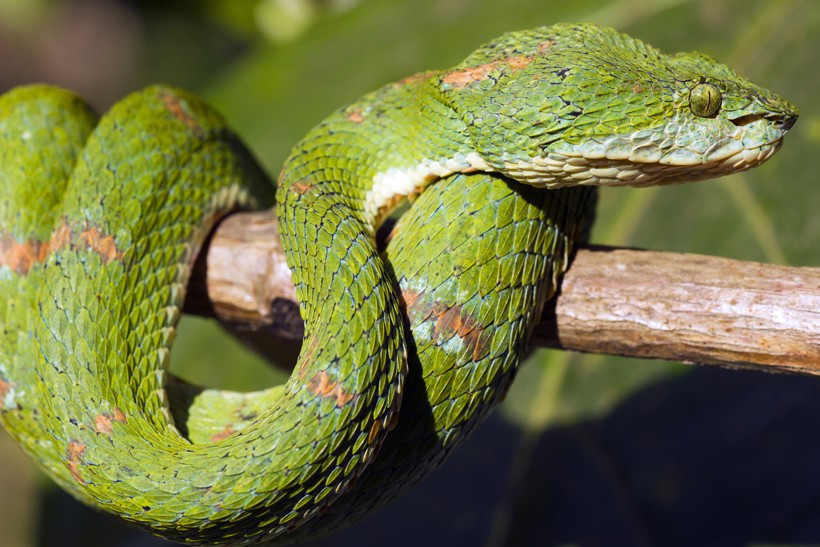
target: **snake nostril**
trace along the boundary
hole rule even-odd
[[[797,120],[798,116],[795,114],[783,117],[780,122],[781,128],[785,131],[790,130]]]

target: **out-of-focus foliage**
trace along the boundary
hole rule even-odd
[[[109,0],[0,0],[0,86],[5,88],[31,80],[45,80],[75,88],[103,108],[132,89],[157,80],[188,87],[215,102],[271,172],[276,173],[290,146],[331,110],[384,83],[424,69],[453,65],[484,41],[509,30],[563,21],[592,21],[616,27],[668,51],[698,49],[732,65],[758,83],[781,93],[800,108],[801,118],[775,158],[761,168],[720,181],[653,190],[604,191],[593,241],[798,265],[820,264],[820,196],[815,159],[820,141],[820,37],[820,6],[811,0],[577,0],[569,2],[534,0],[235,0],[124,2]],[[504,404],[472,439],[416,490],[369,520],[314,545],[434,545],[669,544],[820,543],[820,474],[815,463],[820,457],[820,384],[814,379],[698,369],[671,364],[536,350],[521,371]],[[164,543],[85,509],[35,479],[30,466],[3,435],[0,439],[0,545],[160,545]],[[174,369],[189,378],[245,390],[257,379],[267,386],[281,378],[209,322],[186,320],[173,355]]]

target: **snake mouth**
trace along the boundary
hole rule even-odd
[[[772,124],[774,127],[784,132],[789,131],[796,121],[798,116],[796,114],[788,115],[783,115],[759,113],[752,113],[730,119],[731,123],[738,127],[742,127],[759,120],[765,120]]]

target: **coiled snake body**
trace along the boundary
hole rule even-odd
[[[576,242],[584,238],[593,217],[596,185],[650,185],[711,178],[758,165],[777,150],[797,111],[784,100],[700,54],[666,55],[621,33],[590,25],[559,25],[503,35],[451,70],[423,73],[385,87],[334,113],[294,148],[280,175],[276,206],[305,324],[305,341],[293,374],[286,385],[246,395],[179,384],[165,371],[191,263],[211,227],[229,211],[271,204],[273,188],[222,119],[193,95],[163,86],[150,87],[121,101],[99,121],[76,96],[44,85],[15,89],[0,99],[0,422],[53,479],[78,498],[178,542],[227,544],[298,538],[351,522],[413,483],[443,457],[507,390],[530,330]],[[380,257],[373,233],[394,207],[409,198],[413,201]]]

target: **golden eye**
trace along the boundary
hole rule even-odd
[[[690,109],[695,116],[708,118],[713,117],[718,113],[722,100],[722,95],[717,87],[708,83],[702,83],[697,85],[690,91],[689,102]]]

